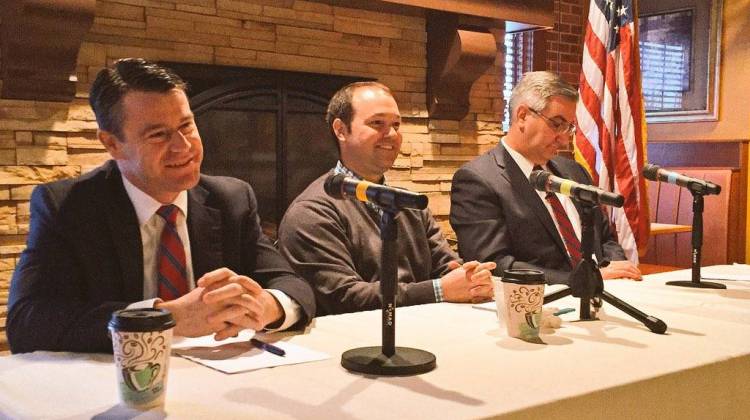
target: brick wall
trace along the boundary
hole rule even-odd
[[[560,74],[566,81],[578,87],[582,60],[584,35],[589,3],[584,0],[555,0],[555,24],[552,30],[545,32],[545,42],[546,50],[542,53],[546,55],[546,70]],[[567,149],[562,152],[570,157],[573,153],[573,145],[572,140]]]
[[[553,29],[546,33],[546,54],[547,70],[560,74],[565,80],[577,86],[579,80],[582,57],[584,33],[588,9],[588,1],[580,0],[555,0],[555,24]]]
[[[496,63],[472,88],[470,114],[461,122],[430,119],[425,107],[426,53],[425,21],[424,16],[375,12],[331,5],[332,1],[268,0],[98,0],[94,24],[80,51],[77,66],[77,97],[70,103],[0,100],[0,351],[6,346],[4,332],[9,281],[20,253],[24,248],[29,224],[29,197],[34,186],[40,183],[78,175],[98,165],[109,157],[95,138],[96,125],[86,99],[89,83],[100,69],[117,58],[135,56],[157,60],[239,66],[378,78],[392,88],[404,117],[402,153],[387,176],[394,184],[429,194],[431,208],[444,228],[448,228],[449,192],[453,172],[464,162],[494,146],[500,137],[502,53],[498,55]]]

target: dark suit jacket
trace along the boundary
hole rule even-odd
[[[7,335],[13,353],[40,350],[90,352],[112,352],[111,342],[107,334],[107,323],[113,311],[125,308],[129,304],[143,299],[143,264],[141,239],[136,213],[122,183],[121,175],[114,160],[81,177],[41,185],[34,189],[31,200],[31,223],[26,250],[22,254],[11,283],[7,324]],[[224,266],[253,278],[264,287],[283,291],[303,307],[303,315],[297,326],[305,326],[314,315],[314,295],[309,285],[295,274],[288,264],[261,232],[255,196],[249,185],[237,179],[202,175],[197,186],[188,191],[188,226],[195,279],[210,271]]]
[[[458,237],[459,253],[464,260],[494,261],[498,264],[495,275],[502,275],[502,270],[510,268],[534,268],[544,270],[548,284],[567,283],[571,269],[569,259],[562,240],[546,207],[519,167],[501,143],[493,149],[461,167],[455,174],[452,182],[450,222]],[[624,252],[612,235],[602,212],[596,211],[594,224],[595,244],[594,248],[598,261],[625,260]],[[570,159],[555,157],[547,165],[556,175],[582,183],[590,184],[591,180],[584,168]]]

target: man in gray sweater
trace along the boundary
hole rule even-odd
[[[388,87],[376,82],[358,82],[344,87],[333,96],[328,107],[327,120],[339,149],[340,159],[336,167],[313,182],[289,207],[280,225],[279,240],[280,249],[295,270],[313,286],[319,315],[353,312],[381,308],[380,269],[381,245],[379,224],[382,210],[374,203],[330,198],[324,191],[324,180],[333,172],[376,183],[385,184],[384,173],[390,168],[398,155],[402,141],[400,132],[401,116],[395,100]],[[481,263],[474,261],[462,264],[457,256],[450,248],[429,211],[404,209],[396,217],[398,232],[398,281],[397,306],[442,302],[478,302],[491,299],[493,291],[490,271],[495,268],[495,262]]]

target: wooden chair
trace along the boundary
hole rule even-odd
[[[691,264],[692,244],[691,232],[693,212],[692,194],[686,189],[669,184],[648,181],[648,191],[652,232],[647,252],[640,260],[647,269],[662,270],[659,266],[675,268],[689,268]],[[702,265],[723,264],[728,263],[729,246],[731,241],[730,232],[730,203],[732,180],[732,170],[727,168],[669,168],[685,175],[714,182],[723,188],[719,196],[706,196],[704,200],[703,227]]]

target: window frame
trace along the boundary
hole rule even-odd
[[[512,90],[525,72],[532,71],[534,66],[534,32],[530,31],[524,32],[506,32],[504,38],[505,57],[503,83],[503,92],[504,104],[501,125],[504,132],[508,131],[510,127],[510,118],[509,101]]]
[[[718,121],[719,103],[720,66],[723,0],[692,0],[685,2],[681,0],[668,1],[640,4],[639,17],[670,13],[690,8],[694,9],[693,39],[691,43],[693,50],[691,56],[691,67],[698,61],[706,61],[706,72],[694,71],[692,83],[703,82],[704,89],[697,90],[692,94],[704,96],[706,105],[703,109],[670,111],[646,111],[646,118],[648,123],[664,123],[714,121]],[[708,31],[700,29],[708,26]]]

